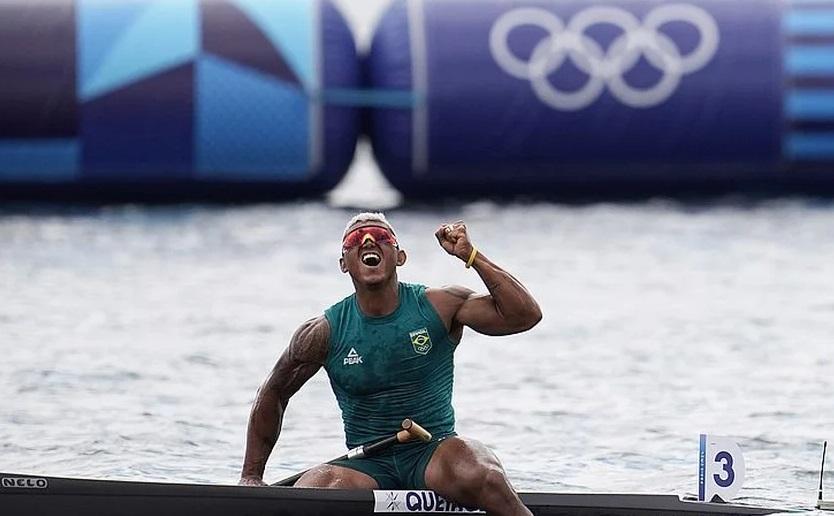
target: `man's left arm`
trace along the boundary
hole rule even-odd
[[[488,290],[488,294],[478,294],[469,289],[458,286],[444,287],[441,291],[446,299],[442,304],[451,307],[452,327],[459,325],[468,326],[477,332],[489,335],[508,335],[529,330],[541,320],[542,314],[539,305],[527,289],[512,275],[494,263],[472,245],[469,239],[465,224],[459,223],[441,226],[435,234],[441,246],[450,254],[459,258],[478,273]]]

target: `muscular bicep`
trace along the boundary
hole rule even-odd
[[[289,345],[279,359],[262,387],[264,391],[278,396],[284,404],[323,366],[328,352],[330,331],[329,324],[324,316],[319,316],[304,323],[293,336]]]
[[[519,331],[508,326],[505,319],[499,310],[491,295],[484,293],[477,293],[470,291],[469,295],[462,302],[457,311],[455,319],[460,324],[471,328],[475,331],[485,335],[496,336],[513,334]]]
[[[428,294],[438,312],[447,324],[450,334],[454,340],[459,340],[464,326],[469,327],[475,331],[487,335],[504,335],[515,333],[514,329],[508,328],[507,323],[490,294],[477,293],[469,288],[458,286],[446,286],[439,289],[431,289]]]

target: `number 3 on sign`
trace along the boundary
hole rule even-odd
[[[745,465],[740,447],[730,438],[700,434],[699,474],[699,501],[728,501],[735,497],[743,483],[745,472]]]

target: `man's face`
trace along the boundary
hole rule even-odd
[[[395,237],[389,228],[380,222],[370,221],[358,223],[352,226],[346,234],[343,240],[343,253],[340,263],[342,271],[350,274],[354,281],[367,286],[372,286],[384,283],[395,275],[397,266],[405,263],[405,253],[398,249]]]

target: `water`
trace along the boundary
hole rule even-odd
[[[741,500],[768,505],[810,507],[815,497],[822,439],[834,439],[834,416],[831,338],[834,333],[834,204],[789,200],[750,205],[696,206],[662,202],[629,205],[469,204],[444,208],[413,208],[390,213],[409,257],[400,279],[435,285],[459,283],[482,291],[478,277],[438,247],[432,233],[441,222],[465,218],[476,244],[530,287],[546,316],[531,333],[493,339],[467,332],[458,351],[455,396],[459,433],[486,441],[502,459],[517,488],[528,490],[696,493],[698,433],[734,436],[744,449],[748,470]],[[60,214],[8,212],[0,217],[0,393],[0,471],[119,479],[235,483],[239,474],[248,412],[252,397],[298,325],[350,292],[350,282],[337,269],[339,237],[350,212],[320,201],[274,206],[75,209]],[[337,407],[322,371],[291,401],[279,445],[268,466],[267,480],[273,480],[345,451]],[[834,473],[826,479],[834,493]]]

